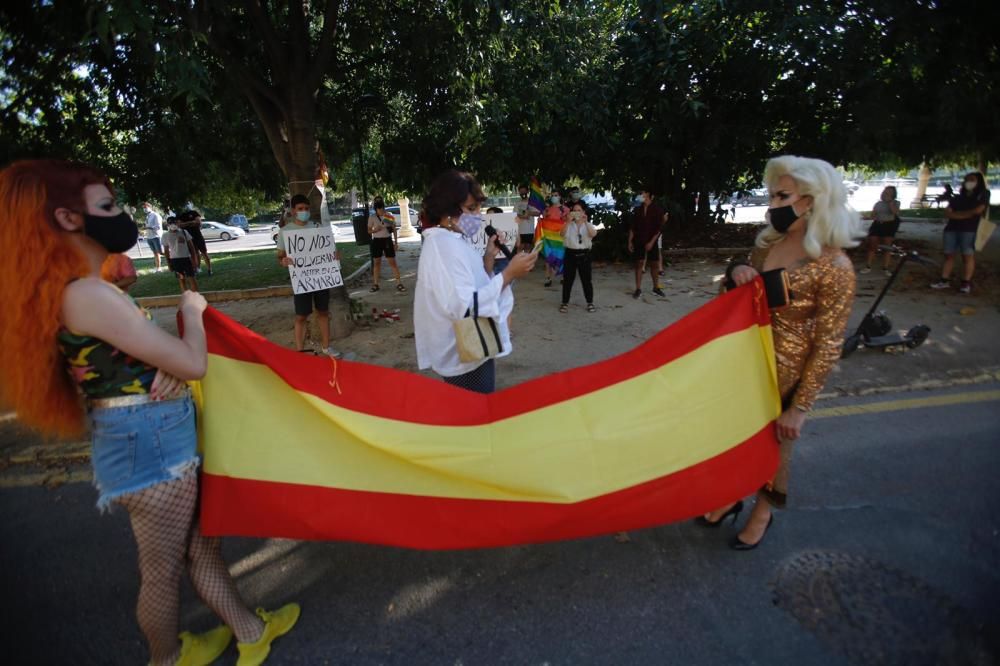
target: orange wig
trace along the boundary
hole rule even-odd
[[[69,241],[69,233],[58,226],[53,213],[59,207],[81,212],[85,211],[84,188],[92,184],[104,184],[111,188],[108,178],[100,171],[90,166],[58,160],[27,160],[13,163],[0,171],[0,247],[4,248],[5,259],[0,264],[0,292],[6,302],[0,322],[0,352],[4,357],[0,370],[0,404],[14,408],[23,423],[49,434],[64,437],[79,436],[84,430],[83,410],[77,389],[66,369],[65,362],[58,349],[56,337],[61,325],[61,312],[64,290],[70,282],[91,273],[87,260]]]

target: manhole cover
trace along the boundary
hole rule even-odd
[[[780,566],[774,585],[774,602],[833,649],[862,664],[991,664],[996,663],[983,635],[983,627],[975,623],[966,611],[919,579],[872,559],[837,552],[807,551],[792,556]]]

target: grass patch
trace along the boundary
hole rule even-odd
[[[240,252],[222,252],[210,254],[214,274],[210,277],[203,273],[197,277],[200,291],[221,291],[289,285],[288,270],[277,263],[275,250],[270,249]],[[138,297],[170,295],[179,293],[178,281],[171,272],[154,273],[153,258],[132,260],[138,272],[138,280],[130,290],[130,295]],[[345,278],[368,261],[364,258],[355,258],[352,245],[342,250],[341,270]]]

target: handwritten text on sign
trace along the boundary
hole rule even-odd
[[[293,263],[288,267],[294,294],[307,293],[342,286],[343,280],[339,262],[336,258],[336,252],[331,229],[327,226],[323,228],[297,228],[290,223],[283,230],[284,250]]]
[[[485,227],[490,224],[496,229],[499,241],[507,246],[513,252],[517,252],[519,239],[517,224],[512,213],[485,214],[479,233],[471,240],[472,244],[481,255],[485,252],[487,238],[485,231]],[[495,253],[497,258],[503,258],[503,254],[499,250]]]

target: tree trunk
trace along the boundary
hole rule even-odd
[[[922,162],[918,174],[918,185],[916,194],[913,201],[909,204],[911,208],[919,208],[924,207],[923,198],[925,196],[931,174],[930,170],[926,162]]]
[[[323,223],[329,216],[320,208],[326,206],[324,186],[318,171],[316,143],[312,114],[305,111],[287,122],[283,132],[267,132],[268,136],[281,136],[285,139],[277,146],[271,146],[289,181],[289,197],[302,194],[310,199],[311,219]],[[330,309],[330,333],[332,339],[343,339],[353,332],[355,323],[351,316],[350,300],[345,285],[331,290]]]

